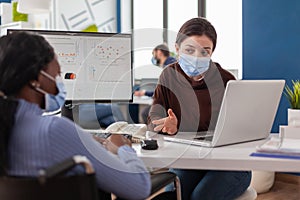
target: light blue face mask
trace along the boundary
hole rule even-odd
[[[154,57],[152,57],[151,60],[152,64],[156,66],[159,66],[159,60]]]
[[[178,61],[179,64],[181,68],[187,75],[191,77],[200,75],[201,74],[208,70],[210,62],[210,57],[198,57],[192,56],[185,54],[181,53],[179,58]]]
[[[38,91],[44,94],[45,94],[45,111],[47,112],[51,112],[55,111],[59,109],[64,105],[66,96],[66,91],[61,77],[57,75],[55,79],[44,71],[40,71],[43,75],[56,83],[56,86],[58,90],[58,92],[56,95],[50,94],[43,90],[39,88],[36,88]]]

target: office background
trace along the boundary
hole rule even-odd
[[[300,24],[299,20],[300,14],[300,1],[296,0],[289,0],[288,2],[283,0],[243,0],[243,79],[285,79],[290,86],[291,84],[291,80],[300,80],[300,68],[299,64],[300,60],[300,53],[299,49],[300,43]],[[272,130],[278,132],[279,125],[283,125],[287,124],[287,114],[288,102],[283,95]]]
[[[151,66],[150,60],[153,47],[164,42],[168,43],[171,51],[174,51],[174,43],[176,32],[184,21],[196,16],[205,16],[215,27],[218,33],[218,44],[212,60],[218,61],[225,69],[238,69],[238,78],[249,79],[285,79],[289,85],[292,80],[299,79],[300,69],[297,65],[299,61],[298,50],[300,25],[298,21],[300,13],[300,2],[296,0],[289,0],[287,4],[286,0],[232,0],[228,1],[216,0],[190,0],[186,1],[178,0],[106,0],[102,1],[96,0],[52,0],[53,5],[52,20],[46,15],[38,15],[40,29],[46,29],[75,30],[82,30],[96,27],[98,31],[107,32],[132,32],[134,39],[134,73],[136,79],[157,77],[161,69]],[[277,133],[279,125],[287,124],[287,113],[288,103],[283,96],[272,130]],[[10,2],[10,0],[1,0],[0,2]]]

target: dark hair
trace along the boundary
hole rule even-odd
[[[163,44],[161,44],[157,46],[154,48],[154,51],[160,50],[163,54],[164,56],[169,57],[170,55],[169,49],[167,45]]]
[[[202,36],[200,35],[205,35],[209,38],[210,38],[213,43],[213,48],[212,50],[214,51],[217,41],[217,34],[215,29],[210,22],[203,18],[197,17],[199,18],[193,18],[185,22],[181,27],[177,35],[176,42],[176,43],[179,47],[183,41],[184,40],[188,37],[196,35]]]
[[[15,97],[25,85],[29,84],[30,81],[37,80],[39,74],[41,70],[46,68],[49,63],[54,59],[54,50],[45,39],[41,36],[27,32],[21,31],[20,32],[16,32],[0,38],[0,111],[1,109],[0,119],[0,175],[6,174],[7,164],[7,152],[9,139],[11,130],[14,124],[14,118],[18,103]]]

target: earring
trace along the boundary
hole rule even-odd
[[[31,85],[32,86],[36,88],[37,86],[39,89],[40,85],[38,82],[37,82],[32,82]]]

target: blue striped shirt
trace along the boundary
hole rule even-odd
[[[75,155],[84,155],[90,160],[96,172],[96,176],[98,187],[105,191],[113,193],[118,196],[128,199],[144,199],[149,195],[151,187],[150,177],[142,161],[137,156],[134,150],[127,146],[120,147],[118,151],[118,155],[115,155],[105,149],[102,145],[92,138],[91,134],[84,132],[81,128],[71,121],[63,117],[51,116],[42,116],[42,111],[37,104],[30,103],[24,100],[19,100],[19,104],[15,116],[15,124],[11,134],[9,145],[9,174],[19,176],[38,176],[38,169],[46,168],[58,162],[62,161]],[[78,173],[80,168],[75,168],[73,173]]]

